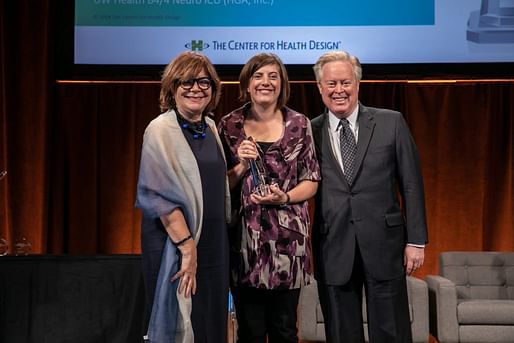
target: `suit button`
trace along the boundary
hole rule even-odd
[[[355,222],[352,218],[350,221],[351,224],[354,224]]]

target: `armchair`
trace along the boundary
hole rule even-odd
[[[430,332],[440,343],[455,342],[490,342],[501,343],[514,342],[514,252],[445,252],[440,255],[440,275],[427,275],[426,280],[429,291],[429,302]]]
[[[326,342],[324,327],[324,321],[318,297],[317,283],[314,281],[310,285],[302,287],[299,305],[299,336],[301,340]],[[407,284],[409,299],[409,308],[411,320],[412,336],[414,343],[424,343],[428,342],[429,334],[428,309],[428,296],[427,285],[423,280],[412,277],[407,277]],[[367,323],[367,319],[365,306],[363,306],[364,331],[366,341],[368,341]]]

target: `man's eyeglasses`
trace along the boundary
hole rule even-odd
[[[329,89],[335,89],[339,83],[341,85],[343,89],[347,89],[351,87],[353,83],[349,80],[339,81],[330,80],[325,82],[325,87]]]
[[[201,90],[206,90],[212,87],[212,80],[208,77],[202,77],[200,78],[196,78],[185,80],[178,80],[178,83],[183,89],[188,90],[192,89],[195,83],[196,83]]]

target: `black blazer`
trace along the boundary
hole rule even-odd
[[[403,258],[406,243],[427,244],[427,232],[423,184],[418,154],[406,122],[400,112],[383,109],[366,107],[359,103],[358,122],[359,126],[356,161],[356,174],[353,185],[349,186],[333,153],[328,130],[328,111],[312,120],[312,126],[318,160],[321,168],[322,179],[317,190],[313,228],[313,247],[316,279],[320,282],[330,285],[342,285],[348,281],[352,271],[356,242],[359,246],[366,270],[374,277],[380,280],[392,279],[404,275]]]

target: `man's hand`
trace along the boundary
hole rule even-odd
[[[404,267],[405,265],[407,275],[411,275],[415,271],[419,269],[423,265],[424,261],[424,247],[417,247],[409,245],[405,246],[404,259]]]

